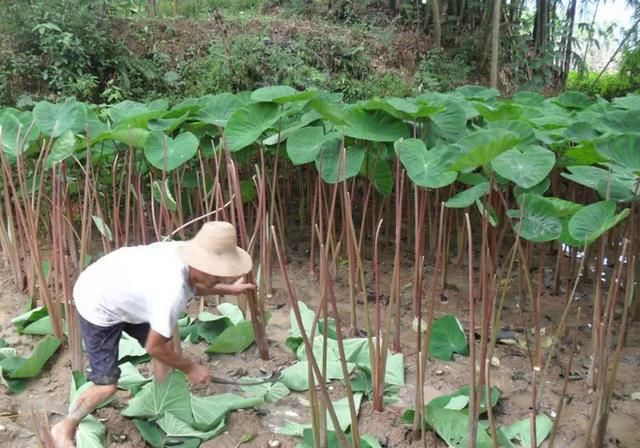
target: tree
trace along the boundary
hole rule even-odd
[[[567,9],[567,29],[563,39],[564,47],[564,57],[562,70],[561,74],[562,78],[562,84],[566,86],[567,77],[570,70],[572,53],[573,33],[575,20],[575,16],[577,0],[571,0]]]
[[[434,34],[433,32],[434,40],[434,46],[437,48],[441,47],[442,37],[441,25],[440,20],[440,7],[439,0],[432,0],[432,9],[434,29]]]
[[[493,88],[497,88],[498,61],[499,51],[499,33],[501,10],[501,0],[495,0],[494,3],[492,23],[491,50],[490,77],[490,86]]]

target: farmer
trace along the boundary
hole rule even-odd
[[[154,379],[161,383],[172,368],[185,372],[191,384],[204,384],[210,380],[210,373],[206,367],[175,352],[171,339],[173,330],[188,300],[195,295],[238,295],[254,288],[252,284],[244,283],[241,277],[252,269],[252,258],[236,244],[236,231],[229,222],[210,222],[205,224],[193,239],[185,242],[161,242],[148,245],[121,248],[101,258],[81,273],[74,287],[74,300],[79,316],[80,329],[91,368],[89,378],[94,384],[79,396],[70,407],[68,415],[53,427],[51,433],[56,448],[74,448],[73,438],[78,424],[102,402],[116,393],[120,370],[118,366],[118,345],[123,330],[138,340],[152,358]],[[223,283],[237,279],[234,283]]]

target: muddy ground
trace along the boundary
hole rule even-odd
[[[38,447],[31,411],[46,413],[53,424],[66,409],[69,391],[70,365],[66,351],[60,351],[37,379],[33,380],[23,394],[9,395],[4,388],[0,391],[0,446]],[[401,413],[413,404],[416,374],[415,333],[412,329],[412,260],[408,257],[402,261],[402,349],[405,356],[406,386],[401,389],[397,402],[382,413],[373,412],[370,402],[364,401],[360,411],[360,433],[375,435],[385,447],[418,447],[423,443],[410,441],[410,428],[402,423]],[[269,361],[261,361],[255,345],[235,356],[204,354],[205,344],[184,344],[185,352],[206,361],[213,371],[222,375],[264,375],[292,364],[295,359],[284,343],[289,329],[289,306],[280,274],[277,270],[274,274],[274,293],[265,306],[273,314],[267,329],[271,356]],[[307,422],[306,394],[293,393],[281,401],[260,408],[231,413],[224,434],[204,443],[203,447],[234,448],[244,434],[252,434],[256,437],[243,447],[266,447],[269,440],[279,440],[282,447],[294,447],[296,440],[275,433],[286,420]],[[607,436],[607,447],[640,447],[640,401],[632,400],[631,394],[640,391],[640,323],[634,322],[631,326],[618,373]],[[500,365],[492,367],[491,382],[503,393],[494,413],[499,424],[507,424],[530,416],[532,375],[527,350],[517,345],[499,344],[495,353]],[[583,325],[577,354],[568,388],[569,401],[563,410],[556,447],[583,447],[584,428],[590,412],[593,395],[587,384],[590,332],[588,325]],[[38,337],[16,335],[9,319],[24,311],[26,297],[16,290],[6,269],[0,269],[0,335],[22,354],[29,354]],[[434,361],[428,363],[425,391],[427,399],[454,391],[467,384],[468,358],[457,356],[452,362]],[[96,414],[107,427],[107,446],[120,448],[141,447],[144,443],[131,421],[121,416],[116,408],[124,405],[125,398],[121,396],[114,406],[99,410]],[[454,313],[468,329],[467,271],[450,266],[447,288],[438,302],[437,315]],[[309,275],[308,259],[304,258],[304,247],[294,247],[288,270],[299,298],[313,308],[320,301],[317,279]],[[570,339],[558,341],[558,350],[549,372],[540,411],[554,417],[563,383],[563,373],[568,358]],[[507,296],[502,322],[517,334],[522,334],[525,322],[533,326],[532,313],[519,313],[517,306],[517,289],[515,285]],[[547,336],[554,333],[562,311],[563,297],[545,293],[542,298],[543,322]],[[345,266],[339,266],[336,295],[342,301],[342,322],[348,322],[348,297]],[[580,286],[571,316],[575,317],[575,307],[581,306],[585,317],[592,315],[589,298],[594,284],[587,283]],[[236,386],[213,384],[196,392],[206,394],[238,391]],[[390,278],[392,256],[388,254],[380,265],[381,272]],[[431,434],[429,446],[446,446]],[[190,303],[190,313],[196,314],[199,304],[196,299]],[[429,265],[426,269],[426,293],[432,271]],[[339,384],[334,384],[335,396],[342,390]],[[388,282],[383,282],[383,289],[388,289]],[[358,309],[362,317],[362,303]]]

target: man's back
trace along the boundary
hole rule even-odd
[[[101,258],[87,268],[79,277],[74,288],[74,299],[79,313],[93,324],[106,327],[121,322],[136,323],[149,322],[153,329],[166,336],[170,335],[172,326],[192,293],[187,281],[188,269],[175,250],[179,243],[171,242],[161,242],[145,246],[123,247]]]

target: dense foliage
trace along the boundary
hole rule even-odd
[[[475,4],[462,11],[458,2],[441,2],[449,11],[443,18],[439,43],[430,24],[434,20],[426,6],[416,10],[409,2],[392,2],[391,7],[383,1],[332,2],[264,1],[220,2],[197,0],[186,2],[134,0],[125,1],[103,0],[35,0],[28,2],[12,2],[0,11],[0,31],[3,43],[0,47],[0,104],[31,105],[39,99],[57,99],[70,96],[96,103],[115,103],[123,99],[146,101],[161,97],[174,99],[228,91],[237,92],[275,84],[287,84],[299,89],[317,88],[340,92],[350,101],[376,96],[404,96],[431,90],[443,92],[467,84],[487,81],[488,70],[489,4]],[[567,47],[565,19],[558,13],[549,17],[547,44],[539,44],[536,22],[527,9],[504,4],[506,21],[500,35],[500,90],[509,93],[524,89],[555,91],[564,84],[568,69],[583,69],[583,49],[599,45],[591,27],[583,23],[568,65],[564,64]],[[611,98],[638,89],[636,37],[629,38],[621,50],[619,75],[606,74],[596,83],[593,75],[569,78],[571,87]]]

